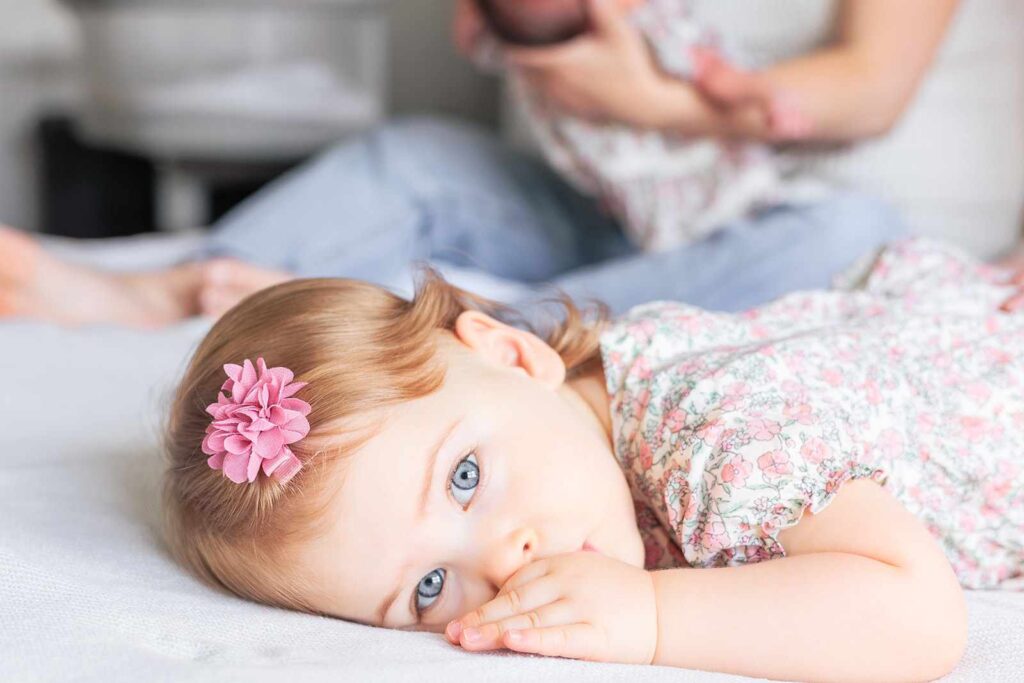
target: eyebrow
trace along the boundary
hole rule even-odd
[[[434,478],[434,472],[438,458],[439,452],[460,422],[462,418],[458,418],[445,430],[430,450],[427,463],[424,472],[424,478],[417,513],[417,520],[422,519],[425,513],[426,505],[429,495],[430,485]],[[380,604],[377,611],[378,623],[383,624],[386,616],[402,589],[400,578],[395,587],[390,593]],[[408,564],[400,571],[400,577],[406,573]]]

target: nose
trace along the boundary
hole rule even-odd
[[[486,548],[483,560],[483,571],[486,578],[493,586],[496,591],[522,567],[532,562],[537,551],[537,544],[538,538],[536,533],[531,527],[521,527],[494,539]]]

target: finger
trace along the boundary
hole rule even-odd
[[[577,624],[566,625],[536,629],[513,630],[504,635],[503,642],[506,648],[518,652],[592,660],[601,659],[601,654],[607,647],[603,633],[591,624]]]
[[[1015,312],[1021,309],[1024,304],[1024,292],[1019,292],[1004,301],[1000,308],[1003,311],[1009,313]]]
[[[629,35],[633,29],[627,20],[626,16],[619,4],[610,0],[588,0],[588,13],[592,30],[596,33],[611,37]]]
[[[733,106],[751,103],[759,103],[769,100],[770,91],[760,78],[749,72],[742,71],[723,62],[717,67],[709,71],[700,82],[701,89],[711,97],[722,104]]]
[[[499,594],[514,588],[520,588],[544,576],[550,572],[550,562],[546,559],[542,559],[527,564],[519,569],[508,578],[499,590]]]
[[[800,112],[782,111],[772,111],[771,119],[771,132],[773,139],[781,141],[789,141],[802,139],[810,136],[813,131],[813,126]]]
[[[585,98],[581,97],[570,91],[554,88],[549,91],[549,97],[560,113],[572,115],[577,118],[593,122],[598,119],[596,113],[593,109],[590,101]]]
[[[1024,270],[1020,270],[1013,273],[1006,282],[1009,284],[1020,286],[1024,286]]]
[[[711,47],[698,45],[691,48],[690,53],[693,66],[693,79],[699,84],[701,80],[714,70],[722,61],[718,51]]]
[[[553,578],[544,576],[536,580],[500,593],[493,599],[457,620],[462,630],[503,619],[535,609],[562,597],[559,586]]]
[[[813,121],[803,110],[796,98],[786,93],[777,93],[771,97],[769,116],[771,132],[775,140],[782,141],[798,140],[806,138],[813,134],[815,126]]]
[[[517,67],[544,70],[562,69],[569,65],[577,63],[580,59],[585,47],[592,39],[584,35],[557,45],[541,47],[506,46],[503,53],[507,63]]]
[[[473,651],[498,649],[504,647],[503,642],[504,637],[509,631],[516,630],[545,628],[569,624],[576,618],[570,602],[566,600],[558,600],[541,607],[498,621],[462,630],[459,644],[465,649]]]

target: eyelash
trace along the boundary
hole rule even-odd
[[[455,460],[445,480],[445,490],[448,497],[465,511],[469,510],[483,490],[487,479],[483,474],[484,469],[480,461],[476,447],[466,451]],[[451,491],[451,484],[459,465],[473,455],[479,473],[476,485],[469,502],[464,506],[455,499]],[[447,570],[437,567],[422,578],[425,578],[435,571],[441,570],[443,574],[443,580],[441,591],[430,605],[422,609],[419,608],[417,598],[419,594],[419,582],[413,591],[412,600],[414,612],[420,617],[434,609],[444,598],[447,592]]]

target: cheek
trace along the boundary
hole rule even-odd
[[[594,441],[557,425],[547,424],[537,426],[508,459],[507,500],[518,505],[528,505],[534,513],[562,514],[584,509],[580,505],[592,505],[595,491],[600,490],[593,485],[599,480],[594,454]]]
[[[452,619],[461,617],[493,599],[498,594],[495,590],[485,582],[473,582],[466,586],[461,604],[457,614],[452,615]]]

